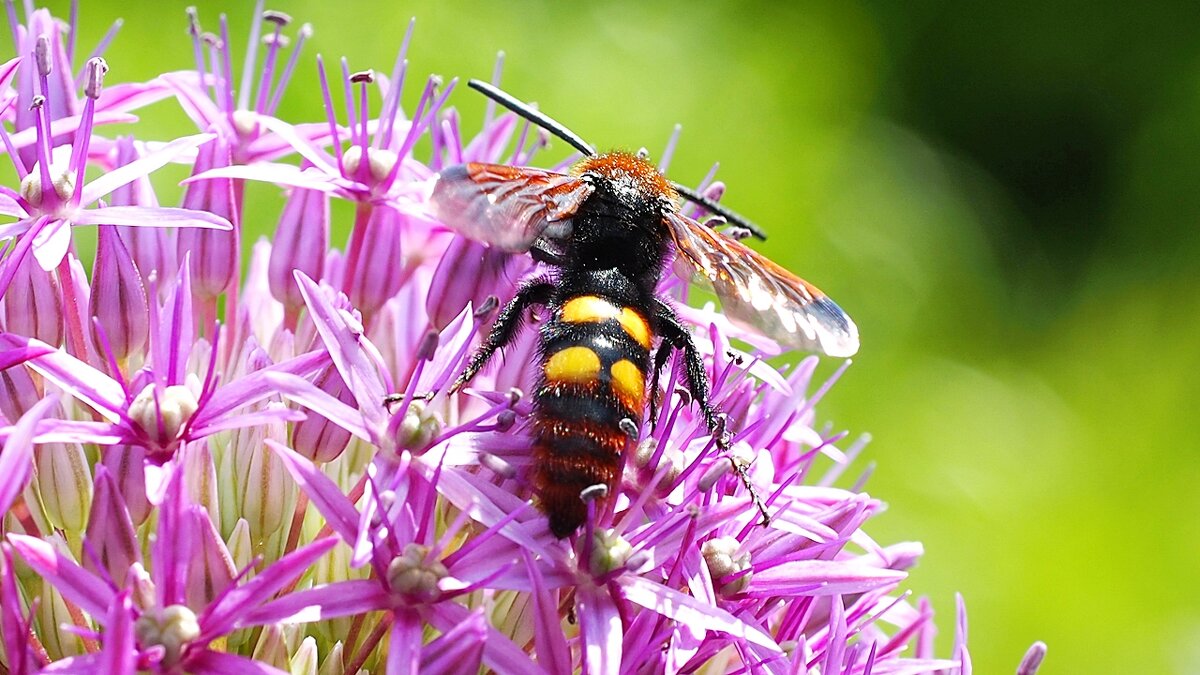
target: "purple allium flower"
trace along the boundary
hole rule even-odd
[[[144,157],[87,183],[82,179],[92,137],[96,100],[100,98],[107,65],[99,57],[89,60],[84,74],[86,102],[76,124],[65,129],[75,139],[69,144],[55,145],[56,128],[51,125],[49,76],[52,72],[49,37],[40,36],[23,67],[33,64],[39,76],[41,94],[33,97],[31,104],[35,112],[36,158],[32,166],[27,166],[13,154],[14,144],[8,133],[2,134],[21,181],[19,190],[3,189],[6,199],[0,201],[0,213],[19,219],[16,223],[0,228],[0,236],[10,237],[22,235],[13,251],[5,260],[5,268],[0,280],[0,296],[4,293],[16,269],[30,248],[44,271],[54,269],[64,260],[70,245],[69,226],[78,224],[147,225],[164,225],[227,229],[231,226],[226,219],[204,212],[170,208],[130,207],[85,208],[109,193],[164,165],[207,140],[209,136],[199,135],[179,139]]]
[[[0,67],[0,136],[20,182],[0,189],[0,211],[17,221],[0,227],[3,330],[0,334],[0,668],[6,672],[217,673],[340,672],[639,672],[970,673],[965,604],[958,600],[953,649],[944,659],[933,654],[933,609],[902,587],[923,548],[915,542],[880,545],[865,531],[883,504],[861,490],[866,476],[842,478],[866,442],[823,429],[815,407],[844,370],[817,384],[813,357],[780,371],[766,362],[780,347],[735,326],[713,308],[686,306],[687,285],[668,277],[659,289],[693,331],[719,409],[728,415],[732,446],[726,453],[681,385],[685,364],[668,363],[657,424],[639,429],[610,495],[587,491],[587,526],[566,541],[554,538],[532,500],[530,414],[538,347],[534,330],[523,333],[462,393],[448,390],[518,282],[544,272],[534,261],[457,237],[432,216],[426,202],[436,172],[463,162],[531,162],[547,136],[490,107],[480,133],[466,139],[439,78],[429,78],[411,117],[400,106],[411,26],[389,76],[352,72],[343,60],[335,84],[317,60],[327,120],[294,124],[275,115],[294,70],[307,67],[300,48],[312,29],[302,26],[287,52],[288,19],[257,3],[238,84],[225,18],[216,36],[203,33],[194,10],[186,17],[194,53],[150,83],[100,88],[106,66],[96,53],[82,69],[83,100],[75,99],[74,34],[42,9],[10,22],[19,53]],[[166,97],[201,133],[162,143],[132,135],[109,141],[95,132],[99,123],[135,120],[127,111]],[[249,242],[240,228],[245,179],[281,184],[280,221],[271,239]],[[170,161],[190,165],[181,208],[163,208],[145,176]],[[328,250],[332,197],[355,204],[345,250]],[[70,225],[101,225],[90,275],[75,251]],[[1025,656],[1020,673],[1033,675],[1046,652],[1039,642]],[[700,191],[715,201],[726,187],[709,176]],[[373,85],[383,94],[377,110],[367,102]],[[104,172],[85,184],[88,165]],[[207,227],[175,231],[143,225]],[[665,169],[678,133],[659,162]],[[429,155],[413,154],[427,137]],[[771,518],[761,526],[758,502]]]

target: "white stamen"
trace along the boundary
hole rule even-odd
[[[177,439],[180,433],[199,407],[196,395],[188,387],[181,385],[171,385],[160,391],[156,403],[155,390],[157,385],[151,384],[143,388],[130,405],[128,411],[129,417],[140,426],[146,434],[162,443],[168,443]],[[161,437],[159,422],[161,416]]]
[[[139,645],[143,649],[154,646],[162,646],[165,650],[163,665],[171,666],[177,664],[185,646],[200,635],[201,631],[195,613],[190,609],[181,605],[172,605],[165,608],[152,608],[144,611],[135,623],[134,629]]]
[[[733,537],[726,536],[709,540],[703,544],[701,552],[714,583],[718,584],[721,578],[751,569],[751,555],[747,552],[739,553],[740,543]],[[723,596],[729,596],[745,591],[749,586],[753,572],[749,572],[715,589]]]

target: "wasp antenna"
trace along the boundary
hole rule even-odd
[[[467,85],[493,100],[525,119],[542,128],[569,144],[586,156],[593,156],[597,154],[594,148],[573,132],[560,123],[545,115],[530,105],[514,97],[493,85],[479,80],[471,79]]]
[[[686,199],[723,218],[729,224],[744,228],[753,237],[766,241],[766,233],[762,228],[743,216],[725,207],[678,183],[673,182],[672,185],[677,192]]]

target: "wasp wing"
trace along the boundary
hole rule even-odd
[[[731,320],[775,340],[782,346],[817,352],[836,357],[850,357],[858,351],[859,343],[857,327],[844,311],[817,288],[737,241],[678,213],[668,212],[665,217],[679,257],[708,281],[721,301],[724,314]]]
[[[470,238],[512,253],[527,252],[540,237],[562,240],[570,233],[570,218],[593,190],[592,185],[577,177],[532,168],[480,163],[468,163],[448,168],[439,174],[433,189],[430,203],[435,216],[453,230]]]

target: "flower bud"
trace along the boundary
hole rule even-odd
[[[103,464],[96,468],[95,492],[89,515],[85,539],[93,554],[83,556],[82,566],[89,571],[99,572],[99,566],[105,570],[102,574],[112,579],[123,579],[132,564],[140,559],[140,550],[133,523],[122,499],[119,488],[111,473]]]
[[[330,650],[320,668],[317,675],[344,675],[344,668],[343,655],[344,651],[343,644],[339,639]]]
[[[275,623],[264,627],[252,652],[252,657],[256,663],[264,663],[263,670],[268,666],[283,670],[288,668],[289,661],[287,647],[280,626]]]
[[[193,505],[188,507],[185,517],[191,519],[191,529],[194,534],[194,547],[191,563],[188,567],[188,576],[186,590],[186,602],[191,607],[204,607],[222,594],[233,582],[237,571],[233,564],[232,557],[222,541],[212,521],[202,507]]]
[[[315,412],[309,411],[305,419],[295,423],[292,428],[292,446],[295,451],[314,462],[325,463],[337,458],[345,450],[351,439],[351,433]],[[346,404],[355,405],[353,394],[346,387],[340,375],[331,364],[317,376],[315,382],[317,387]]]
[[[144,567],[141,562],[135,562],[130,567],[124,578],[123,588],[130,590],[133,604],[142,610],[156,605],[156,586],[150,574]]]
[[[106,348],[118,362],[123,361],[132,353],[143,350],[149,332],[147,299],[140,274],[116,227],[101,225],[98,234],[97,252],[93,269],[89,306],[95,321],[91,326],[94,346],[101,355],[106,354]]]
[[[201,299],[214,300],[232,286],[238,274],[240,257],[239,249],[241,213],[240,203],[236,199],[232,179],[217,178],[188,183],[183,202],[184,208],[205,211],[224,217],[235,226],[231,231],[202,228],[181,228],[178,233],[177,251],[179,258],[190,252],[193,292]],[[230,147],[218,137],[200,147],[192,176],[216,168],[230,165]]]
[[[313,585],[329,584],[366,577],[371,567],[365,566],[357,569],[351,568],[352,549],[348,546],[337,546],[317,561],[313,567],[312,576]],[[354,620],[350,617],[335,617],[315,624],[314,629],[319,639],[327,643],[332,643],[347,635]],[[325,522],[316,515],[315,509],[309,509],[306,515],[305,531],[317,531]]]
[[[330,220],[330,201],[328,195],[320,191],[295,188],[288,198],[276,229],[272,244],[268,274],[271,293],[290,312],[296,312],[305,304],[293,276],[294,270],[300,270],[312,279],[322,278],[326,253],[328,249]]]
[[[289,662],[287,670],[293,675],[317,675],[319,654],[315,638],[311,636],[306,636],[302,640]]]
[[[4,329],[9,332],[24,336],[36,338],[53,346],[61,346],[64,336],[64,312],[59,284],[54,271],[43,271],[30,250],[20,262],[4,297]]]
[[[77,443],[46,443],[36,448],[34,458],[36,470],[34,481],[45,515],[54,527],[69,533],[82,533],[87,523],[87,515],[91,505],[93,485],[89,463],[81,445]]]
[[[352,304],[365,315],[371,315],[399,291],[405,275],[401,245],[401,230],[407,217],[386,206],[376,206],[372,211],[365,224],[361,239],[365,244],[360,251],[353,269],[347,269],[347,294]]]
[[[145,282],[155,271],[161,276],[166,270],[175,270],[174,253],[175,248],[174,235],[170,228],[121,226],[118,230],[136,269]],[[110,194],[109,203],[115,206],[140,206],[157,207],[159,203],[148,177],[142,176],[129,184],[119,187]],[[139,155],[131,136],[123,136],[116,140],[116,167],[124,166],[138,159]]]
[[[40,596],[36,596],[38,608],[34,618],[34,625],[51,626],[73,625],[72,615],[61,594],[52,584],[42,583]],[[42,646],[50,657],[54,659],[85,654],[85,650],[81,638],[76,634],[62,630],[45,630],[38,633]],[[55,544],[62,552],[66,553],[66,545],[60,541]]]
[[[0,370],[0,411],[8,424],[15,424],[19,418],[32,408],[42,398],[29,369],[23,365]]]
[[[234,444],[237,465],[234,470],[239,489],[240,513],[249,523],[253,541],[262,541],[279,530],[291,512],[292,497],[289,489],[291,482],[279,456],[269,450],[264,443],[264,430],[260,427],[240,430],[236,436]],[[272,424],[270,437],[277,441],[283,441],[282,425]]]
[[[426,302],[426,309],[433,327],[440,331],[452,322],[469,302],[478,307],[490,294],[505,301],[513,295],[515,287],[511,280],[520,278],[531,264],[529,256],[516,256],[462,237],[455,237],[449,245],[435,270]]]
[[[110,474],[123,503],[134,525],[141,525],[150,514],[151,508],[146,491],[145,466],[145,449],[138,445],[118,445],[102,450],[102,463]]]

